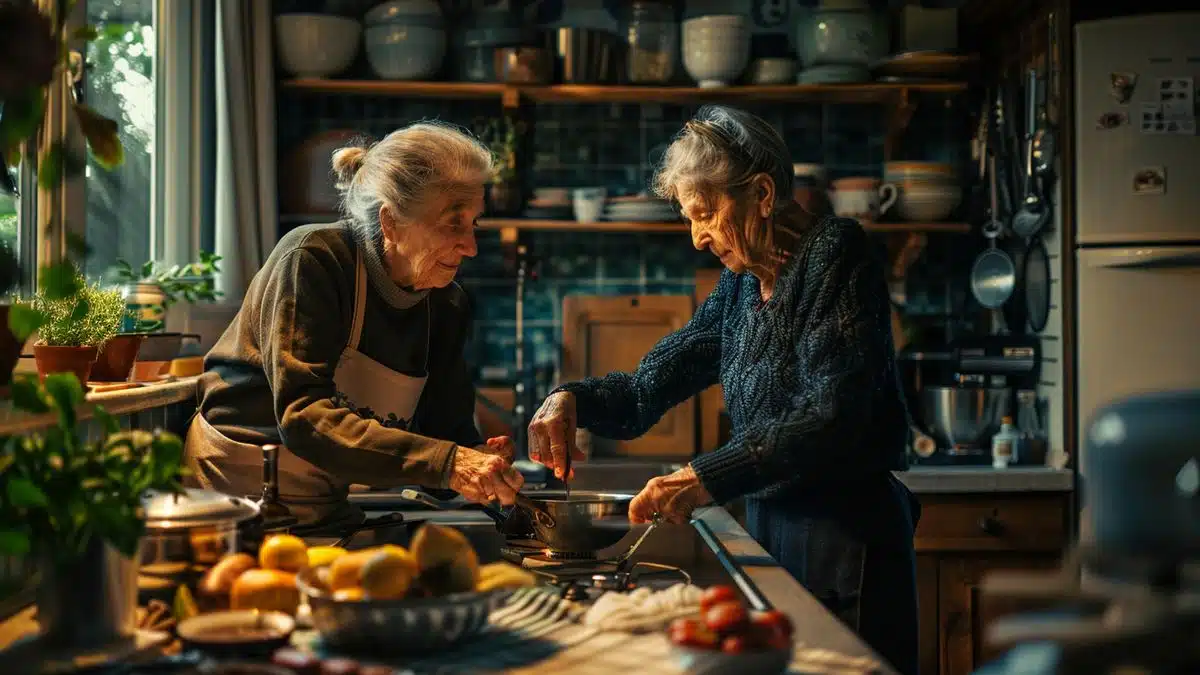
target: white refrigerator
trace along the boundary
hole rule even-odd
[[[1088,425],[1099,407],[1130,394],[1171,389],[1200,389],[1200,138],[1197,134],[1197,107],[1200,90],[1200,12],[1149,15],[1080,23],[1075,29],[1076,226],[1079,452],[1085,452]]]

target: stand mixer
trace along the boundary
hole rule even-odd
[[[1200,390],[1145,394],[1121,400],[1098,412],[1090,426],[1080,464],[1083,503],[1080,544],[1072,551],[1061,571],[1049,576],[1011,573],[987,578],[983,587],[984,597],[1020,598],[1048,601],[1064,608],[1052,613],[1016,615],[996,621],[988,631],[988,640],[998,646],[1014,646],[1004,659],[978,673],[992,675],[1103,675],[1119,673],[1174,675],[1200,672],[1200,516]]]

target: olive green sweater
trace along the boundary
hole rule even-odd
[[[250,285],[239,313],[207,356],[201,384],[201,413],[215,428],[232,439],[253,444],[280,443],[301,458],[347,482],[380,487],[407,485],[447,487],[456,445],[472,447],[482,443],[473,421],[474,388],[462,355],[470,326],[470,310],[466,294],[455,284],[428,292],[405,291],[390,280],[373,246],[363,246],[369,279],[359,351],[393,370],[414,376],[423,375],[428,348],[428,379],[413,419],[409,425],[376,417],[371,410],[349,410],[337,392],[332,376],[349,339],[354,309],[356,239],[344,223],[302,226],[284,236]]]

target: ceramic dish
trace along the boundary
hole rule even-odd
[[[792,658],[792,649],[787,649],[750,651],[738,654],[727,653],[715,650],[701,649],[672,645],[671,649],[678,667],[684,672],[695,674],[714,675],[776,675],[787,671]]]
[[[296,625],[294,618],[280,612],[261,612],[253,610],[230,610],[201,614],[185,620],[178,625],[177,634],[185,646],[211,653],[244,656],[248,654],[267,654],[287,644]]]

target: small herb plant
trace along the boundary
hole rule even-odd
[[[77,408],[84,403],[84,389],[73,374],[51,374],[41,385],[35,376],[18,376],[11,387],[14,407],[30,414],[55,414],[57,423],[41,432],[4,439],[0,465],[0,555],[43,554],[58,563],[68,563],[80,557],[95,536],[127,556],[135,556],[145,527],[141,501],[146,490],[182,493],[183,444],[175,434],[159,431],[121,431],[116,419],[97,406],[91,413],[101,432],[97,441],[88,441],[79,424]]]
[[[100,346],[119,332],[122,323],[128,312],[123,298],[119,290],[104,290],[98,283],[90,285],[80,276],[78,291],[74,295],[64,298],[52,298],[40,291],[33,299],[32,308],[42,318],[37,330],[40,341],[46,345],[79,347]]]
[[[220,272],[219,263],[223,257],[201,251],[199,262],[182,265],[176,265],[161,270],[154,261],[148,261],[138,268],[123,260],[118,260],[114,273],[117,280],[123,283],[139,283],[156,284],[166,296],[165,306],[169,306],[181,299],[189,303],[204,301],[212,302],[224,294],[215,288],[215,275]]]

